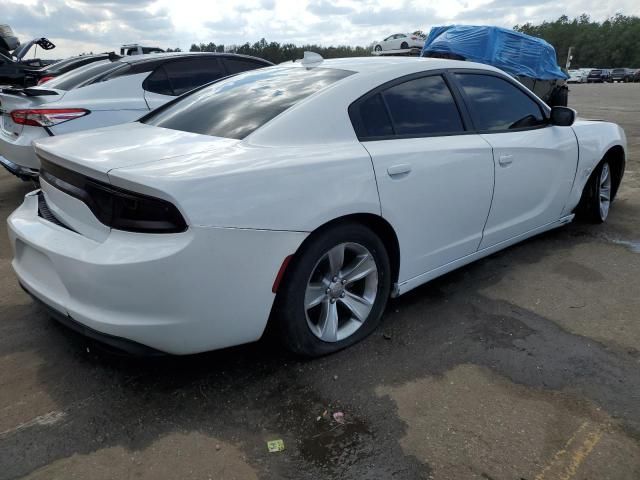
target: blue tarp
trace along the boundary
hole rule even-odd
[[[557,64],[555,48],[544,40],[521,33],[499,27],[460,25],[432,27],[422,51],[422,56],[429,56],[445,54],[458,56],[466,60],[487,64],[497,67],[514,76],[523,76],[542,80],[567,79],[568,77]]]

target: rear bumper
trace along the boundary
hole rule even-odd
[[[10,138],[4,132],[0,131],[0,156],[20,167],[32,170],[37,172],[40,167],[40,163],[35,153],[32,143],[35,140],[49,137],[45,129],[38,127],[25,127],[21,135],[16,138]],[[34,132],[35,128],[39,129]]]
[[[38,178],[38,170],[33,169],[21,166],[14,163],[4,157],[0,156],[0,164],[8,171],[14,175],[26,181]]]
[[[8,218],[9,235],[14,254],[12,266],[20,282],[28,292],[58,313],[57,317],[81,326],[82,333],[112,343],[114,337],[172,354],[188,354],[217,349],[254,341],[260,338],[267,323],[274,297],[272,286],[284,258],[294,252],[306,237],[305,233],[224,228],[194,227],[180,234],[143,234],[112,230],[103,241],[96,241],[39,217],[37,191],[26,195],[24,203]]]
[[[29,291],[24,285],[20,284],[23,290],[35,301],[48,312],[51,317],[66,327],[84,336],[97,341],[117,351],[137,356],[155,356],[166,355],[162,352],[157,350],[133,341],[111,335],[106,334],[90,328],[76,321],[70,316],[59,311],[51,307]]]

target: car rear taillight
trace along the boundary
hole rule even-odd
[[[54,78],[53,76],[44,76],[46,77],[42,77],[38,82],[37,85],[40,85]]]
[[[41,158],[40,179],[85,203],[98,220],[105,225],[114,229],[133,232],[156,233],[177,233],[185,231],[187,227],[186,221],[175,205],[166,200],[116,187],[84,176],[78,173],[52,163]]]
[[[414,36],[412,36],[411,39],[413,40],[417,40],[418,38]]]
[[[12,120],[17,124],[40,127],[49,127],[57,125],[67,121],[82,117],[89,114],[89,110],[77,108],[62,108],[58,109],[27,109],[15,110],[10,113]]]

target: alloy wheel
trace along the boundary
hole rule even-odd
[[[304,302],[305,313],[308,327],[315,336],[325,342],[338,342],[351,336],[365,323],[375,303],[378,287],[378,269],[374,258],[367,248],[357,243],[348,242],[337,245],[324,254],[316,264],[307,283]]]
[[[599,185],[599,207],[601,220],[604,221],[608,216],[610,206],[611,192],[611,177],[609,165],[608,163],[604,163],[600,174]]]

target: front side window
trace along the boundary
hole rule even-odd
[[[521,90],[506,80],[495,76],[477,74],[457,73],[455,75],[468,100],[475,126],[479,131],[505,131],[524,128],[531,128],[545,125],[546,121],[540,106],[534,100]]]
[[[238,139],[242,139],[290,107],[313,94],[354,73],[346,70],[316,67],[312,69],[296,67],[275,67],[242,73],[222,80],[190,94],[144,118],[143,123],[165,128],[200,134]]]

